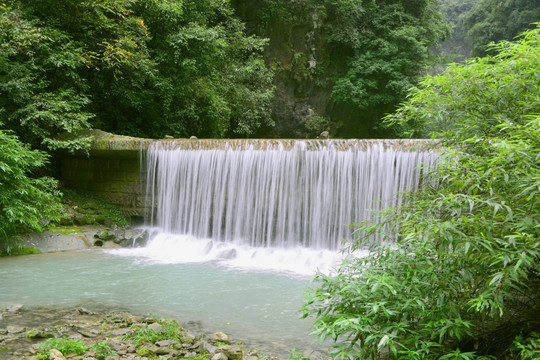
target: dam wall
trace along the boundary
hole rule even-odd
[[[55,160],[58,167],[58,178],[64,187],[95,195],[118,207],[123,214],[134,221],[140,220],[147,214],[151,214],[156,206],[146,199],[147,186],[146,153],[154,143],[171,150],[179,149],[193,153],[203,151],[221,152],[224,156],[223,161],[227,161],[234,156],[233,152],[248,151],[256,153],[263,151],[278,152],[301,148],[303,156],[316,152],[323,156],[327,156],[329,151],[364,153],[375,146],[387,151],[397,153],[432,152],[436,145],[433,141],[425,140],[360,140],[356,139],[342,140],[307,140],[243,139],[229,140],[167,139],[157,140],[115,135],[98,130],[93,130],[86,134],[94,137],[89,152],[65,153],[57,154]],[[396,163],[391,167],[397,169],[400,165]]]

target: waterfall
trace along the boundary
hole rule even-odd
[[[146,155],[147,198],[150,203],[152,225],[167,233],[188,235],[194,238],[266,248],[292,248],[300,246],[305,248],[337,250],[344,239],[351,239],[353,235],[349,224],[374,217],[375,212],[389,206],[398,206],[403,201],[400,192],[417,190],[426,169],[434,164],[436,156],[425,141],[383,140],[167,140],[151,143]]]

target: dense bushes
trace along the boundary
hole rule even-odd
[[[181,137],[193,135],[204,137],[247,137],[263,125],[271,125],[269,103],[272,96],[271,71],[265,67],[261,54],[264,40],[244,35],[242,23],[234,17],[228,1],[145,1],[131,0],[113,1],[22,0],[7,1],[0,5],[0,104],[4,110],[0,115],[0,120],[20,135],[29,133],[24,139],[51,148],[81,148],[85,145],[57,138],[60,133],[75,134],[84,129],[94,127],[122,134],[162,138],[165,134]]]
[[[53,178],[33,176],[33,171],[44,165],[48,158],[46,154],[37,150],[31,150],[27,145],[23,145],[12,133],[0,129],[0,254],[4,251],[8,252],[17,244],[9,240],[8,236],[15,232],[18,226],[39,230],[44,224],[41,219],[53,219],[58,220],[61,214],[61,206],[59,202],[59,192],[55,190],[56,182]]]
[[[333,277],[318,275],[318,287],[311,294],[304,307],[305,315],[316,315],[316,332],[322,337],[337,340],[337,355],[353,358],[457,359],[534,359],[539,357],[540,307],[540,96],[538,85],[540,62],[540,28],[524,34],[517,43],[501,43],[495,47],[496,56],[472,60],[465,65],[453,65],[442,75],[426,78],[396,114],[389,117],[389,121],[408,128],[412,132],[434,132],[441,139],[445,150],[438,166],[420,193],[412,195],[409,204],[400,210],[389,210],[378,224],[366,224],[358,229],[358,240],[351,248],[361,247],[372,232],[380,232],[394,239],[397,231],[399,241],[391,245],[379,244],[373,245],[369,256],[345,262]]]

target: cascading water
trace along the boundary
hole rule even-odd
[[[302,292],[316,269],[327,272],[343,257],[338,250],[341,239],[351,239],[351,230],[347,224],[373,216],[369,209],[380,209],[388,205],[398,205],[403,199],[396,195],[401,191],[417,189],[423,175],[420,165],[432,166],[437,156],[423,142],[343,140],[319,141],[265,140],[158,141],[147,150],[148,198],[153,210],[148,218],[154,219],[151,239],[146,247],[66,252],[8,258],[0,262],[0,307],[18,303],[28,306],[98,306],[127,308],[140,313],[150,311],[185,321],[200,321],[210,331],[223,330],[235,339],[268,347],[272,354],[281,351],[286,358],[289,349],[312,349],[311,322],[297,318],[302,304]],[[314,346],[325,352],[326,343]]]
[[[322,257],[321,252],[336,253],[344,239],[351,239],[353,235],[349,224],[375,216],[376,212],[388,206],[399,206],[402,200],[398,193],[417,190],[423,173],[422,166],[431,167],[436,157],[423,141],[377,140],[185,140],[181,141],[155,141],[147,150],[147,198],[150,203],[152,224],[162,234],[154,238],[153,246],[161,248],[160,255],[172,262],[178,257],[183,261],[194,261],[194,254],[205,254],[202,259],[222,258],[226,259],[241,258],[240,247],[252,249],[245,259],[254,258],[255,253],[265,251],[266,257],[277,256],[286,262],[311,261],[313,257]],[[275,255],[288,249],[297,249],[290,255]],[[298,253],[301,248],[312,254]],[[279,260],[271,259],[273,265]],[[262,263],[258,257],[256,263]]]

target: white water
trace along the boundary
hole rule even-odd
[[[343,240],[352,240],[351,223],[372,218],[376,212],[388,206],[398,206],[403,200],[400,192],[417,190],[422,177],[422,165],[432,166],[436,157],[431,150],[410,151],[410,146],[422,147],[422,142],[342,140],[321,141],[317,140],[216,140],[210,141],[157,141],[147,150],[147,198],[153,210],[149,217],[158,231],[146,248],[116,253],[139,255],[157,263],[181,263],[215,261],[225,265],[240,268],[284,271],[299,274],[312,274],[316,269],[327,273],[342,257],[339,251]]]
[[[124,256],[133,256],[144,259],[149,263],[162,264],[213,263],[220,266],[240,270],[254,271],[277,272],[291,275],[310,276],[317,272],[330,273],[335,265],[339,263],[344,257],[342,253],[327,249],[313,249],[300,246],[286,248],[274,247],[256,247],[236,242],[225,242],[208,239],[197,238],[190,235],[183,235],[167,233],[155,229],[148,245],[144,248],[120,249],[110,250],[109,253]],[[364,252],[357,252],[355,256],[361,256]]]

